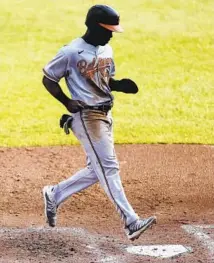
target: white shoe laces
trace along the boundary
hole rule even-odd
[[[136,220],[135,222],[131,223],[129,227],[128,226],[129,230],[135,231],[139,229],[145,224],[145,220],[138,220],[140,219]]]

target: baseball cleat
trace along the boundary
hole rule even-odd
[[[153,216],[146,219],[139,219],[132,223],[128,226],[125,229],[127,235],[129,240],[134,241],[134,240],[139,238],[142,233],[149,228],[152,227],[153,224],[156,224],[157,220],[155,216]]]
[[[48,222],[49,226],[54,227],[56,226],[56,221],[57,217],[56,214],[57,210],[57,206],[56,201],[54,197],[54,191],[53,193],[54,188],[51,186],[45,186],[43,189],[43,193],[45,208],[45,215],[47,220],[47,224]]]

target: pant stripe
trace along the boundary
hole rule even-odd
[[[100,166],[102,171],[105,182],[111,197],[115,205],[117,210],[121,215],[122,219],[124,223],[125,225],[126,223],[126,216],[123,211],[116,202],[109,186],[108,181],[106,177],[104,168],[103,167],[100,159],[95,149],[89,134],[86,128],[84,121],[82,117],[82,112],[80,112],[80,118],[84,129],[87,137],[94,152]]]

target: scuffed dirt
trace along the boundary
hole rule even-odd
[[[64,203],[59,209],[58,216],[58,228],[52,229],[45,227],[41,190],[44,185],[56,183],[70,176],[76,171],[84,167],[85,163],[84,153],[79,146],[65,147],[0,148],[0,179],[1,183],[0,214],[0,262],[4,263],[17,262],[23,263],[28,262],[82,262],[87,263],[98,262],[127,263],[148,262],[210,262],[208,251],[196,240],[184,232],[181,228],[181,224],[214,224],[214,147],[199,145],[116,145],[116,152],[120,162],[121,176],[128,199],[140,216],[156,215],[159,223],[153,229],[146,231],[137,242],[132,243],[125,237],[120,219],[112,205],[98,184],[82,192],[75,195]],[[192,246],[194,252],[176,259],[162,260],[149,257],[135,256],[127,253],[125,249],[128,245],[168,244],[168,243],[188,245]],[[68,227],[66,232],[64,227]]]

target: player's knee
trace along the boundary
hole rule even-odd
[[[114,176],[118,174],[119,174],[119,164],[116,158],[112,159],[108,159],[104,160],[103,165],[104,171],[105,169],[106,176]]]
[[[114,168],[116,169],[117,167],[119,170],[119,164],[116,158],[114,157],[108,157],[108,156],[102,160],[102,164],[103,162],[104,166]]]

